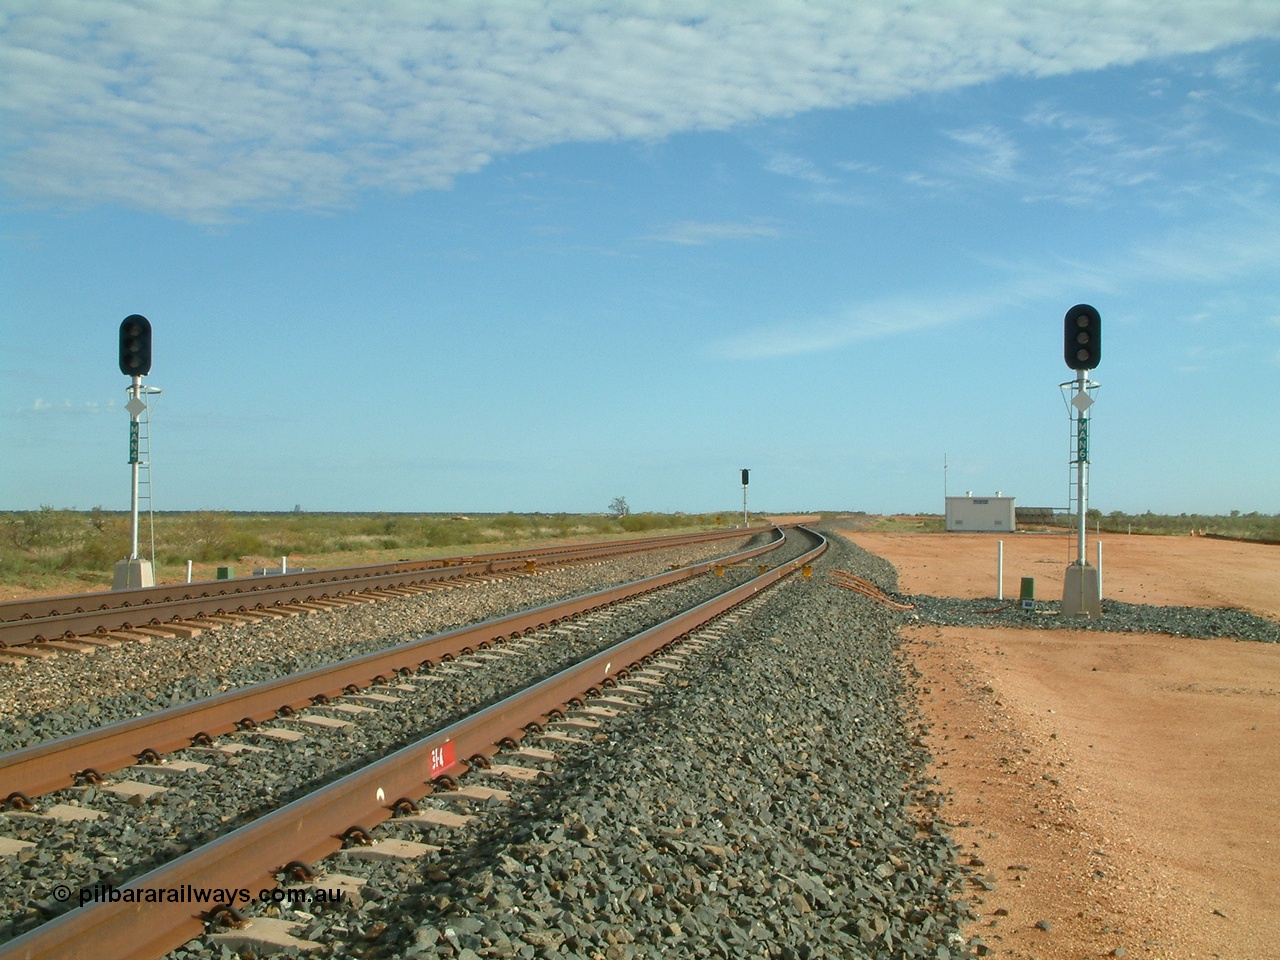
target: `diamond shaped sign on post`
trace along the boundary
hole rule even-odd
[[[139,397],[133,397],[125,406],[126,411],[130,414],[131,418],[137,419],[147,408],[146,403],[142,401]]]
[[[1082,390],[1077,392],[1071,401],[1071,404],[1076,407],[1080,413],[1084,413],[1093,405],[1094,401],[1085,391]]]

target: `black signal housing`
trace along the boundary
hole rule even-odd
[[[127,317],[121,323],[119,333],[119,365],[121,372],[127,376],[146,376],[151,370],[151,324],[144,316],[135,314]]]
[[[1068,367],[1073,370],[1079,371],[1095,369],[1099,364],[1101,357],[1101,321],[1099,312],[1089,304],[1079,304],[1069,309],[1064,318],[1064,358]]]

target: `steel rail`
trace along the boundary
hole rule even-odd
[[[621,551],[655,549],[758,533],[768,526],[576,543],[558,543],[512,550],[370,564],[307,570],[261,576],[167,584],[107,592],[99,591],[0,601],[0,622],[51,616],[91,609],[104,609],[203,596],[222,596],[254,591],[273,586],[329,583],[391,573],[405,573],[476,563],[551,558],[604,548],[615,548]]]
[[[364,591],[413,586],[479,574],[518,571],[531,560],[561,563],[681,546],[764,532],[768,527],[748,530],[714,531],[697,534],[548,547],[486,555],[348,568],[227,581],[217,581],[48,598],[38,607],[35,600],[0,603],[0,648],[151,626],[161,626],[165,623],[338,598]],[[43,610],[47,613],[33,616],[32,610]]]
[[[317,696],[336,697],[352,686],[363,687],[404,670],[417,670],[422,664],[525,634],[713,570],[724,558],[706,561],[586,595],[456,629],[292,675],[238,689],[0,755],[0,799],[19,793],[33,797],[75,785],[76,775],[89,769],[100,775],[135,764],[148,749],[162,754],[189,747],[197,735],[217,736],[240,728],[247,719],[256,722],[275,717],[281,710],[309,707]],[[780,533],[773,542],[731,555],[735,559],[748,559],[777,548],[786,538]]]
[[[367,829],[390,818],[399,799],[417,800],[431,792],[437,776],[468,765],[464,758],[491,757],[504,739],[520,741],[530,724],[539,723],[567,705],[570,700],[628,671],[633,665],[735,607],[823,553],[827,542],[819,535],[806,530],[819,541],[812,550],[716,598],[645,631],[318,790],[118,888],[122,891],[216,889],[257,891],[278,886],[277,874],[291,861],[316,862],[342,848],[341,834],[355,825]],[[105,960],[151,960],[204,933],[207,916],[189,903],[103,903],[81,906],[0,947],[0,960],[71,960],[89,953]],[[446,749],[459,759],[441,769],[438,758]]]

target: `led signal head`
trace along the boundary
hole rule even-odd
[[[119,365],[121,372],[127,376],[146,376],[151,370],[151,324],[144,316],[135,314],[127,317],[121,323],[119,333]]]
[[[1067,311],[1064,320],[1064,357],[1068,368],[1079,371],[1095,369],[1099,364],[1101,356],[1101,322],[1099,312],[1093,307],[1086,304],[1078,304]]]
[[[749,479],[749,469],[741,469],[741,482],[743,486],[747,486]]]

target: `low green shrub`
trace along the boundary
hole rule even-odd
[[[517,543],[547,538],[602,537],[667,529],[715,527],[715,516],[649,513],[613,518],[604,515],[536,514],[501,513],[468,516],[432,514],[237,513],[224,511],[162,512],[154,515],[155,564],[180,567],[191,561],[201,564],[232,565],[248,557],[312,556],[328,558],[334,566],[343,563],[338,554],[395,551],[405,557],[421,551],[461,550],[496,543]],[[129,554],[130,518],[125,512],[60,510],[45,506],[38,510],[0,513],[0,581],[15,582],[19,577],[67,573],[90,582],[110,581],[112,565]],[[151,556],[152,531],[145,516],[140,533],[140,556]]]

